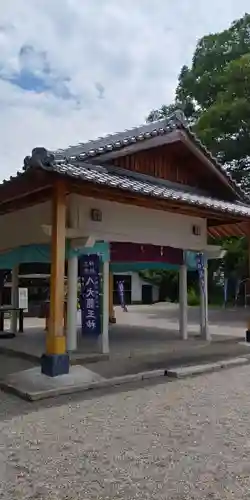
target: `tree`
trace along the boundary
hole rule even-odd
[[[250,15],[246,14],[243,18],[236,21],[227,29],[222,32],[205,36],[198,42],[192,61],[191,67],[183,66],[180,72],[176,93],[175,102],[169,106],[163,105],[160,109],[150,113],[148,120],[152,121],[152,117],[163,117],[178,108],[184,111],[189,123],[202,141],[219,160],[223,164],[227,167],[234,179],[246,189],[250,189],[250,100]]]
[[[147,118],[148,123],[149,122],[152,122],[169,116],[175,112],[178,108],[178,105],[176,104],[172,104],[168,105],[162,105],[160,109],[152,110],[149,114]]]
[[[227,239],[224,243],[224,247],[227,252],[225,257],[223,260],[223,265],[225,276],[228,277],[232,276],[233,273],[236,278],[243,279],[247,277],[249,273],[248,272],[248,243],[246,238],[242,237],[240,238],[232,237]]]
[[[183,66],[180,72],[174,103],[162,106],[161,108],[150,113],[148,121],[169,116],[175,109],[182,109],[192,129],[213,154],[230,172],[233,178],[244,188],[250,192],[250,49],[250,14],[247,14],[240,19],[232,23],[230,27],[222,32],[208,35],[199,40],[195,50],[190,68]],[[227,251],[227,255],[223,262],[210,263],[209,267],[212,284],[215,267],[220,266],[226,277],[243,277],[248,275],[248,266],[247,245],[245,239],[231,238],[221,243]]]

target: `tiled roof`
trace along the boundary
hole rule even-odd
[[[25,170],[37,167],[76,179],[82,180],[93,184],[106,186],[111,188],[115,188],[146,196],[155,197],[153,198],[179,202],[188,205],[207,208],[213,210],[239,216],[250,216],[250,207],[241,203],[233,203],[227,202],[192,192],[188,192],[185,188],[171,186],[169,183],[155,178],[120,169],[119,167],[100,166],[92,165],[82,162],[67,162],[59,160],[54,160],[53,156],[47,154],[46,150],[41,149],[33,150],[33,156],[25,159]]]
[[[121,132],[106,135],[106,136],[93,140],[63,149],[58,150],[54,152],[55,156],[75,160],[77,158],[82,161],[90,159],[108,153],[112,151],[119,150],[123,148],[158,136],[162,136],[174,131],[178,128],[181,123],[184,127],[184,123],[179,115],[175,114],[167,119],[163,119],[132,128]]]
[[[231,176],[192,131],[188,126],[184,115],[181,111],[177,111],[169,117],[121,132],[112,134],[93,140],[63,149],[59,150],[54,153],[56,157],[69,160],[91,161],[91,159],[96,158],[113,151],[117,151],[134,144],[148,140],[158,136],[164,136],[175,130],[183,130],[192,141],[225,178],[231,187],[243,200],[248,201],[249,197],[234,180]]]

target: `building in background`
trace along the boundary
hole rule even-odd
[[[118,273],[113,273],[113,301],[114,305],[120,304],[120,301],[118,291],[118,281],[124,281],[125,301],[126,305],[135,304],[151,304],[159,301],[159,287],[155,285],[148,281],[142,279],[138,272],[122,272]]]

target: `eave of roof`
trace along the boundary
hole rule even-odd
[[[184,114],[180,111],[177,111],[168,118],[149,123],[118,133],[110,134],[104,137],[93,140],[63,149],[58,150],[54,152],[56,158],[73,162],[77,160],[91,162],[91,159],[94,160],[103,157],[109,153],[116,151],[122,150],[136,144],[151,140],[155,137],[164,136],[179,130],[185,133],[187,137],[194,145],[205,157],[210,163],[221,179],[242,201],[248,202],[249,198],[248,196],[205,146],[187,124]]]
[[[196,193],[187,191],[187,189],[171,185],[167,182],[151,177],[133,173],[129,171],[115,167],[90,165],[83,162],[68,162],[55,160],[52,155],[42,148],[33,151],[33,156],[25,158],[25,169],[28,170],[38,168],[64,176],[98,185],[124,190],[136,194],[193,206],[209,209],[212,211],[230,214],[234,216],[250,217],[250,204],[236,203],[227,202]]]

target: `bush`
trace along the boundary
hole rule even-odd
[[[165,302],[172,303],[178,303],[178,300],[168,297],[166,297],[165,300]]]
[[[199,295],[195,289],[194,288],[190,288],[188,291],[188,296],[187,298],[189,307],[190,306],[198,306],[200,303],[200,299]]]

